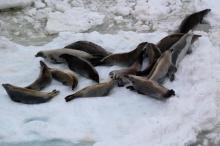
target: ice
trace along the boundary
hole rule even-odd
[[[50,35],[51,34],[66,31],[79,32],[83,32],[89,29],[98,25],[101,25],[105,16],[100,14],[96,12],[92,12],[82,8],[74,8],[70,10],[66,10],[64,13],[60,12],[54,12],[50,13],[48,19],[46,27],[46,29]]]
[[[77,142],[81,141],[90,142],[95,142],[94,146],[109,145],[127,145],[140,145],[140,146],[148,144],[152,146],[160,145],[167,146],[183,145],[190,141],[195,140],[196,134],[200,129],[204,125],[217,122],[215,118],[218,113],[218,106],[219,102],[217,98],[218,90],[217,86],[220,79],[218,75],[220,65],[215,61],[219,62],[219,48],[212,45],[208,37],[204,35],[196,44],[193,48],[193,53],[185,58],[181,64],[177,74],[176,81],[172,83],[166,82],[167,87],[175,89],[177,96],[165,102],[161,102],[129,91],[123,88],[116,88],[109,97],[78,99],[69,103],[65,103],[64,97],[73,92],[69,89],[54,81],[51,86],[44,90],[60,89],[61,94],[48,103],[39,105],[24,105],[12,102],[8,97],[3,88],[0,88],[1,104],[0,132],[1,142],[14,142],[36,141],[40,140],[61,139],[64,141]],[[89,40],[105,47],[110,51],[119,52],[131,50],[139,43],[143,41],[155,42],[167,34],[158,32],[152,33],[120,32],[115,35],[95,33],[60,33],[59,37],[44,46],[36,47],[32,46],[26,47],[14,44],[10,42],[8,47],[15,45],[14,49],[0,54],[0,61],[3,62],[7,59],[7,63],[3,63],[1,69],[4,75],[0,77],[1,83],[11,83],[20,86],[24,86],[28,84],[37,76],[39,69],[39,59],[34,57],[35,53],[40,50],[57,48],[78,40]],[[96,67],[101,76],[101,82],[105,81],[108,76],[108,72],[117,67]],[[80,79],[80,86],[74,91],[94,83],[82,77]],[[211,69],[216,67],[216,72]],[[203,65],[208,63],[209,66]]]

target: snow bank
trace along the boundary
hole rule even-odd
[[[88,30],[93,27],[98,25],[102,24],[105,16],[100,14],[97,12],[93,12],[83,8],[72,8],[74,9],[66,10],[64,13],[60,12],[52,12],[49,14],[47,23],[46,28],[49,34],[52,34],[60,32],[65,31],[82,32]]]
[[[123,88],[115,88],[110,96],[107,97],[78,99],[66,104],[63,97],[73,92],[70,88],[66,87],[55,81],[45,91],[56,89],[60,90],[61,94],[48,103],[39,105],[26,105],[15,103],[10,100],[2,87],[0,89],[1,116],[0,121],[0,143],[15,143],[37,141],[48,141],[54,139],[60,139],[63,141],[69,141],[73,143],[94,143],[94,146],[115,146],[119,145],[132,146],[136,145],[143,146],[149,145],[154,146],[162,145],[165,146],[183,146],[188,142],[195,140],[197,134],[201,127],[205,126],[212,127],[217,121],[216,117],[219,111],[218,106],[220,102],[218,98],[219,91],[218,87],[220,80],[219,73],[220,69],[219,54],[219,48],[212,45],[208,37],[205,34],[196,44],[193,48],[193,53],[185,58],[181,64],[177,74],[175,82],[167,82],[166,87],[175,89],[177,96],[164,103],[130,91]],[[1,74],[0,79],[1,83],[10,83],[20,86],[24,86],[32,82],[37,76],[39,72],[39,58],[34,58],[35,53],[43,49],[51,49],[61,47],[78,40],[87,40],[92,41],[101,45],[110,51],[117,52],[127,51],[135,48],[137,44],[143,41],[156,42],[168,34],[159,32],[142,34],[134,32],[120,32],[115,35],[108,34],[104,35],[96,32],[91,33],[62,33],[56,39],[44,46],[38,47],[33,46],[25,47],[10,42],[9,49],[0,50]],[[110,71],[119,67],[102,67],[96,67],[100,75],[101,82],[106,80]],[[93,82],[80,76],[79,86],[75,91],[88,85],[94,84]],[[15,45],[14,49],[10,51],[10,45]],[[61,69],[67,67],[60,65]],[[47,63],[51,66],[55,66],[54,65]]]
[[[4,9],[15,8],[22,8],[30,5],[33,1],[34,0],[0,0],[0,10]]]

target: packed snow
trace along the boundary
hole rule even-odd
[[[11,15],[4,14],[5,18],[1,17],[0,58],[1,65],[0,72],[0,83],[9,83],[19,86],[26,86],[36,79],[40,71],[39,59],[33,56],[40,50],[61,48],[68,44],[80,40],[87,40],[99,44],[109,51],[116,52],[124,52],[133,49],[140,43],[144,41],[155,43],[176,29],[185,15],[206,8],[211,8],[212,12],[205,19],[210,26],[207,31],[197,30],[193,32],[203,35],[192,47],[193,53],[186,56],[180,65],[174,82],[166,81],[165,86],[176,91],[176,96],[165,102],[159,101],[130,91],[124,88],[116,88],[111,92],[110,96],[104,97],[76,99],[68,103],[65,102],[64,97],[86,86],[94,84],[91,80],[79,76],[79,86],[73,91],[69,88],[55,81],[43,91],[50,91],[56,89],[62,92],[48,103],[37,105],[26,105],[12,102],[3,88],[0,86],[0,145],[7,146],[29,145],[90,146],[159,146],[184,146],[196,142],[200,132],[214,129],[220,122],[219,116],[220,110],[219,88],[220,82],[220,45],[219,41],[220,33],[220,13],[218,6],[220,2],[216,0],[198,0],[194,1],[166,0],[134,0],[128,1],[122,0],[108,1],[97,0],[93,1],[85,0],[59,0],[55,1],[49,0],[35,0],[34,5],[25,8],[14,16],[13,23],[23,25],[25,19],[33,27],[26,27],[29,35],[22,35],[23,27],[13,28],[13,33],[22,38],[27,39],[40,36],[42,40],[50,34],[57,33],[57,37],[44,45],[39,46],[29,45],[25,46],[14,42],[14,35],[8,35],[4,32],[12,29],[3,24],[11,23]],[[116,66],[109,67],[99,66],[97,69],[100,75],[101,82],[107,81],[109,72],[120,67]],[[219,136],[220,130],[208,134],[205,138],[215,140],[211,143],[219,143]],[[60,68],[68,68],[64,65],[56,65],[46,62],[48,66]],[[103,31],[98,32],[99,28],[108,30],[104,35]],[[33,29],[43,33],[32,33]],[[203,146],[209,145],[208,141],[204,142]],[[111,32],[117,28],[114,34]]]
[[[96,12],[92,12],[82,8],[75,8],[68,10],[63,13],[61,12],[56,12],[50,13],[48,19],[46,27],[46,29],[50,35],[51,34],[66,31],[81,32],[85,31],[95,26],[99,25],[103,23],[104,15],[102,15]]]

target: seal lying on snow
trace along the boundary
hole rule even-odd
[[[125,76],[128,75],[133,74],[135,75],[137,71],[139,71],[141,67],[141,66],[140,62],[136,61],[133,65],[127,68],[118,70],[114,70],[109,73],[110,78],[111,78],[116,81],[117,81],[119,87],[121,87],[128,83],[127,77],[126,79]]]
[[[99,82],[99,75],[95,68],[87,61],[79,57],[67,54],[63,54],[59,57],[61,58],[65,60],[65,61],[68,65],[70,69],[78,73],[83,76],[91,79],[97,82]]]
[[[111,54],[111,53],[107,51],[102,47],[92,42],[86,41],[78,41],[76,42],[75,42],[64,47],[65,48],[77,50],[83,51],[88,53],[94,56],[98,56],[102,58],[103,58]]]
[[[117,81],[119,87],[123,86],[128,83],[129,83],[126,77],[124,76],[132,74],[134,75],[141,69],[143,60],[143,55],[144,55],[146,50],[143,50],[142,52],[136,61],[136,62],[133,63],[130,67],[118,70],[114,70],[109,73],[110,78],[111,78],[116,81]]]
[[[83,51],[71,49],[66,49],[67,48],[63,49],[58,49],[43,51],[38,52],[35,56],[36,57],[41,57],[52,63],[64,63],[64,61],[61,57],[60,59],[60,55],[65,54],[73,55],[74,56],[80,57],[90,62],[94,65],[96,65],[100,64],[100,58],[95,57],[90,54],[87,53]]]
[[[164,100],[170,98],[170,97],[175,95],[175,91],[171,89],[172,90],[170,90],[166,88],[154,81],[147,79],[143,77],[132,75],[128,75],[128,79],[129,79],[132,85],[127,87],[129,89],[138,92],[140,94],[147,95],[154,98],[161,100]]]
[[[194,27],[200,23],[202,23],[204,16],[208,14],[211,10],[212,9],[207,9],[200,11],[192,14],[188,16],[182,21],[178,30],[178,32],[182,33],[186,33],[190,30],[194,28]]]
[[[40,61],[41,68],[41,72],[38,78],[30,85],[25,88],[29,89],[36,90],[40,91],[41,90],[51,83],[52,79],[52,76],[50,71],[46,64],[44,62]]]
[[[157,45],[160,49],[162,53],[171,48],[173,44],[174,45],[184,34],[185,33],[176,33],[169,35],[160,40],[157,44]],[[191,44],[192,44],[200,37],[202,36],[200,35],[198,35],[194,34],[192,40]]]
[[[22,103],[27,104],[38,104],[47,102],[57,95],[59,94],[59,91],[55,90],[54,90],[51,92],[43,92],[19,87],[8,84],[2,84],[6,91],[9,96],[13,101]]]
[[[146,42],[142,42],[144,43],[139,44],[136,49],[133,50],[129,52],[124,53],[120,53],[112,54],[102,59],[101,61],[103,65],[111,65],[109,66],[113,65],[128,66],[132,65],[137,59],[148,43]]]
[[[72,90],[78,85],[78,81],[77,76],[73,71],[67,70],[63,70],[52,68],[50,68],[51,73],[53,78],[58,81],[62,83],[64,85],[69,86],[73,89]]]
[[[58,81],[62,83],[64,85],[72,87],[73,90],[78,84],[78,81],[77,76],[73,71],[65,69],[66,70],[62,70],[54,68],[48,67],[42,60],[41,63],[42,64],[46,67],[48,71],[51,75],[50,75],[52,80],[52,78],[53,78]],[[42,83],[38,82],[40,83],[38,84],[44,84]],[[43,78],[42,79],[43,81]]]
[[[66,102],[68,102],[72,100],[77,98],[88,97],[96,97],[107,96],[113,88],[115,84],[116,83],[112,80],[110,80],[110,81],[89,86],[82,89],[73,94],[66,97],[65,98]]]

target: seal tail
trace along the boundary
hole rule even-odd
[[[168,99],[169,98],[172,96],[175,96],[175,92],[172,88],[171,90],[168,90],[166,94],[165,93],[164,98]]]
[[[78,84],[78,81],[74,81],[76,82],[73,82],[72,86],[72,90],[74,90]]]
[[[69,95],[65,97],[65,101],[68,102],[76,98],[78,98],[73,94],[71,95]]]

